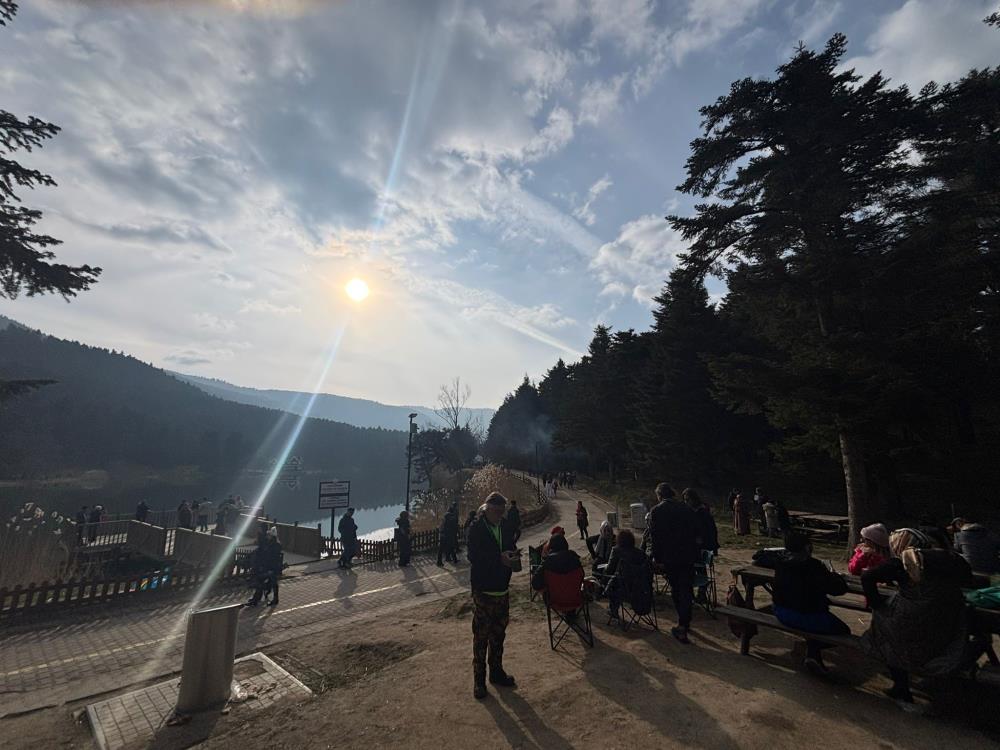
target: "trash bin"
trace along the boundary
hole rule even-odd
[[[644,530],[646,527],[645,515],[646,517],[646,506],[642,503],[634,503],[630,505],[631,523],[633,529],[640,529]]]
[[[182,671],[177,704],[175,708],[175,714],[190,714],[222,706],[230,697],[235,655],[239,614],[242,604],[233,604],[192,612],[189,617],[185,640]]]
[[[606,519],[609,525],[613,528],[619,528],[618,519],[618,511],[610,511],[612,512],[607,512]]]

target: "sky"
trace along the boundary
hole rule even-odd
[[[52,174],[59,185],[21,195],[27,205],[45,210],[41,229],[65,242],[57,249],[60,261],[104,267],[100,282],[68,304],[57,296],[0,300],[0,313],[51,334],[132,354],[157,366],[254,387],[321,391],[394,403],[433,404],[440,386],[458,375],[471,387],[470,405],[494,407],[527,375],[536,380],[561,357],[572,362],[585,351],[597,323],[645,331],[651,323],[650,305],[685,247],[663,216],[693,212],[693,200],[678,193],[691,140],[699,134],[699,107],[712,102],[739,78],[770,76],[800,42],[819,49],[835,31],[849,37],[847,66],[917,89],[929,80],[954,81],[970,68],[1000,64],[1000,34],[980,21],[999,6],[995,0],[599,0],[536,2],[230,0],[213,2],[29,0],[0,35],[0,108],[56,122],[63,132],[21,162]],[[343,288],[354,277],[365,279],[372,293],[362,304],[348,299]],[[721,281],[709,280],[713,300],[725,294]]]

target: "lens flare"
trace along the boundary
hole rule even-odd
[[[346,285],[345,290],[349,297],[356,302],[361,302],[369,296],[370,291],[366,282],[358,278],[354,278]]]

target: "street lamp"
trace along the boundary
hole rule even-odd
[[[417,417],[417,413],[409,413],[409,420],[408,441],[407,458],[407,474],[405,508],[406,512],[409,513],[410,507],[410,492],[411,486],[410,481],[412,457],[412,436],[416,426],[412,421]]]

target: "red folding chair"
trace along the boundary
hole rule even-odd
[[[589,606],[589,597],[585,596],[583,589],[584,573],[582,567],[567,573],[555,573],[548,570],[544,571],[545,586],[543,597],[545,604],[551,647],[554,651],[567,634],[571,631],[576,633],[586,645],[593,647],[594,641]]]

